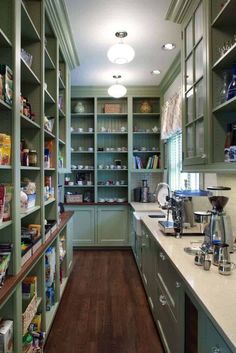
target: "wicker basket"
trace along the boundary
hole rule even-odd
[[[104,106],[104,113],[121,113],[121,105],[118,103],[106,103]]]
[[[82,203],[83,201],[83,195],[81,194],[77,194],[75,195],[66,195],[66,203]]]

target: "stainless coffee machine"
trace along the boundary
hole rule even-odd
[[[205,228],[205,234],[204,241],[202,247],[209,251],[212,251],[213,245],[216,244],[220,244],[225,243],[229,245],[229,251],[233,253],[233,235],[230,217],[225,213],[224,208],[227,203],[229,198],[226,195],[227,191],[231,190],[231,187],[217,186],[207,187],[209,191],[208,199],[213,207],[211,211],[210,210],[211,215],[209,220],[209,224]]]

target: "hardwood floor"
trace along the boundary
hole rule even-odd
[[[149,310],[145,294],[132,253],[128,250],[83,250],[74,252],[75,264],[50,333],[47,340],[44,352],[49,353],[164,353],[162,346]]]

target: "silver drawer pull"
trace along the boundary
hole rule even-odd
[[[214,353],[221,353],[221,349],[218,347],[212,347],[211,352]]]
[[[181,287],[181,283],[177,281],[176,282],[176,288],[180,288]]]
[[[160,252],[160,257],[164,262],[166,259],[166,255],[165,257],[164,253]]]
[[[166,297],[164,295],[160,295],[159,300],[162,306],[165,306],[167,302]]]

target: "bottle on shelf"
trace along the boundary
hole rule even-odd
[[[230,146],[229,151],[229,161],[232,162],[236,162],[236,122],[235,122],[233,123],[232,124],[232,137]]]
[[[226,162],[230,162],[230,159],[229,154],[232,138],[232,126],[229,122],[229,124],[227,124],[227,131],[225,140],[224,149],[224,161]]]
[[[233,66],[233,72],[232,79],[228,87],[227,91],[226,100],[229,100],[235,97],[236,95],[236,63],[234,63]]]
[[[219,92],[219,104],[223,104],[227,99],[228,80],[228,75],[226,71],[224,71],[223,76],[223,83],[221,88]]]

